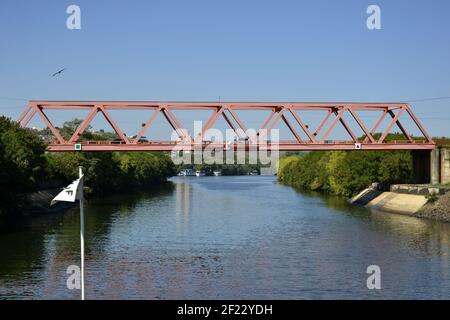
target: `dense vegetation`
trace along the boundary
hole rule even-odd
[[[290,155],[279,160],[278,179],[282,182],[302,190],[311,191],[315,191],[347,197],[353,196],[374,182],[389,184],[390,183],[409,183],[412,179],[412,157],[410,152],[406,151],[335,151],[331,152],[311,152],[299,155]]]
[[[164,182],[166,178],[175,174],[175,168],[170,158],[167,154],[146,152],[104,152],[100,153],[88,152],[69,152],[71,153],[51,154],[46,154],[47,164],[47,180],[60,181],[65,185],[78,177],[78,167],[83,165],[85,173],[85,184],[88,188],[89,194],[101,194],[126,190],[149,187]]]
[[[42,180],[45,176],[46,160],[44,156],[45,149],[45,145],[40,138],[29,130],[20,129],[18,125],[4,117],[0,117],[0,212],[9,209],[17,203],[23,203],[23,194],[33,190],[38,182]]]
[[[42,185],[49,182],[61,186],[66,185],[78,177],[78,166],[82,165],[85,169],[85,183],[90,194],[98,194],[146,187],[161,183],[168,177],[175,173],[175,167],[167,154],[146,152],[126,153],[118,153],[104,152],[100,153],[88,152],[75,152],[56,154],[45,153],[46,145],[42,138],[33,130],[20,128],[16,123],[4,117],[0,117],[0,214],[7,212],[16,211],[26,202],[26,194],[37,189]],[[64,125],[64,134],[70,137],[77,125],[72,121]]]
[[[105,140],[110,140],[119,139],[118,135],[114,132],[105,132],[103,129],[99,131],[91,131],[92,127],[88,126],[81,136],[79,137],[79,141],[94,140],[98,141]],[[69,121],[64,122],[62,127],[55,126],[60,133],[65,140],[69,140],[72,135],[82,122],[82,120],[76,118]],[[54,136],[49,128],[45,128],[36,132],[38,134],[42,137],[47,137],[46,141],[47,140],[54,139]]]
[[[434,137],[433,139],[437,146],[444,147],[450,147],[450,138],[446,137]]]

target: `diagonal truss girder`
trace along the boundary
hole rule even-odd
[[[204,143],[202,134],[192,137],[173,113],[177,110],[188,110],[194,112],[198,110],[211,110],[212,114],[207,120],[203,127],[203,135],[208,130],[214,127],[219,118],[223,118],[238,137],[244,138],[253,144],[258,144],[264,136],[259,135],[264,131],[267,136],[275,128],[281,119],[296,139],[289,142],[289,150],[305,150],[309,147],[313,150],[318,148],[335,150],[339,144],[346,145],[342,149],[347,149],[350,143],[361,143],[365,149],[425,149],[434,149],[434,142],[407,103],[282,103],[260,102],[229,102],[225,103],[211,102],[179,102],[113,101],[30,101],[18,120],[22,127],[26,127],[34,116],[39,116],[57,139],[50,144],[49,150],[68,150],[71,146],[80,141],[80,137],[97,115],[101,113],[119,137],[123,143],[114,147],[118,150],[158,150],[157,148],[143,147],[141,143],[141,138],[151,127],[160,113],[184,143],[199,144]],[[57,128],[45,114],[45,110],[81,110],[88,110],[88,113],[70,139],[65,140]],[[108,111],[111,110],[153,110],[151,116],[144,121],[135,139],[127,137]],[[257,136],[253,135],[237,113],[242,110],[263,111],[270,111],[270,115],[260,127]],[[325,116],[313,132],[298,113],[315,111],[326,112]],[[400,122],[401,116],[409,118],[419,131],[423,134],[425,141],[421,142],[415,141]],[[326,140],[339,122],[352,140],[343,142]],[[389,143],[385,141],[396,124],[407,140],[402,145]],[[369,130],[360,117],[359,112],[369,112],[381,114],[374,126]],[[364,134],[364,138],[360,141],[344,117],[346,114],[355,120],[354,128],[359,128]],[[382,132],[378,141],[373,137],[388,114],[391,118],[389,124]],[[324,134],[319,139],[319,133],[324,130]],[[290,121],[288,115],[294,120],[295,125]],[[328,121],[334,116],[332,122],[327,126]],[[301,131],[296,130],[297,125]]]

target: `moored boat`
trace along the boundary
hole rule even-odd
[[[196,172],[192,169],[183,169],[176,175],[181,176],[195,176],[196,174]]]
[[[198,177],[207,175],[206,174],[204,170],[197,170],[195,173],[195,175]]]

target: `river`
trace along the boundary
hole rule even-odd
[[[88,201],[86,205],[86,299],[290,299],[360,298],[450,299],[450,224],[372,211],[350,205],[338,198],[304,194],[277,183],[274,177],[254,176],[224,177],[176,177],[165,187],[158,190],[129,195],[116,195]],[[60,214],[49,214],[15,226],[11,231],[0,234],[0,299],[79,299],[80,290],[69,290],[66,285],[66,267],[79,264],[79,210],[75,208]],[[369,265],[378,265],[381,270],[381,290],[369,290],[366,285],[367,275],[366,270]]]

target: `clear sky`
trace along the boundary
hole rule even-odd
[[[46,1],[0,0],[0,113],[16,119],[29,99],[94,100],[138,100],[269,101],[401,101],[450,96],[450,0],[408,0],[383,1],[379,0],[251,1],[203,1],[71,0]],[[415,111],[432,135],[450,135],[450,99],[411,102]],[[66,9],[71,3],[81,7],[81,30],[67,30],[66,25]],[[381,8],[382,30],[367,30],[367,6],[375,3]],[[53,79],[50,74],[64,67],[68,70]]]

